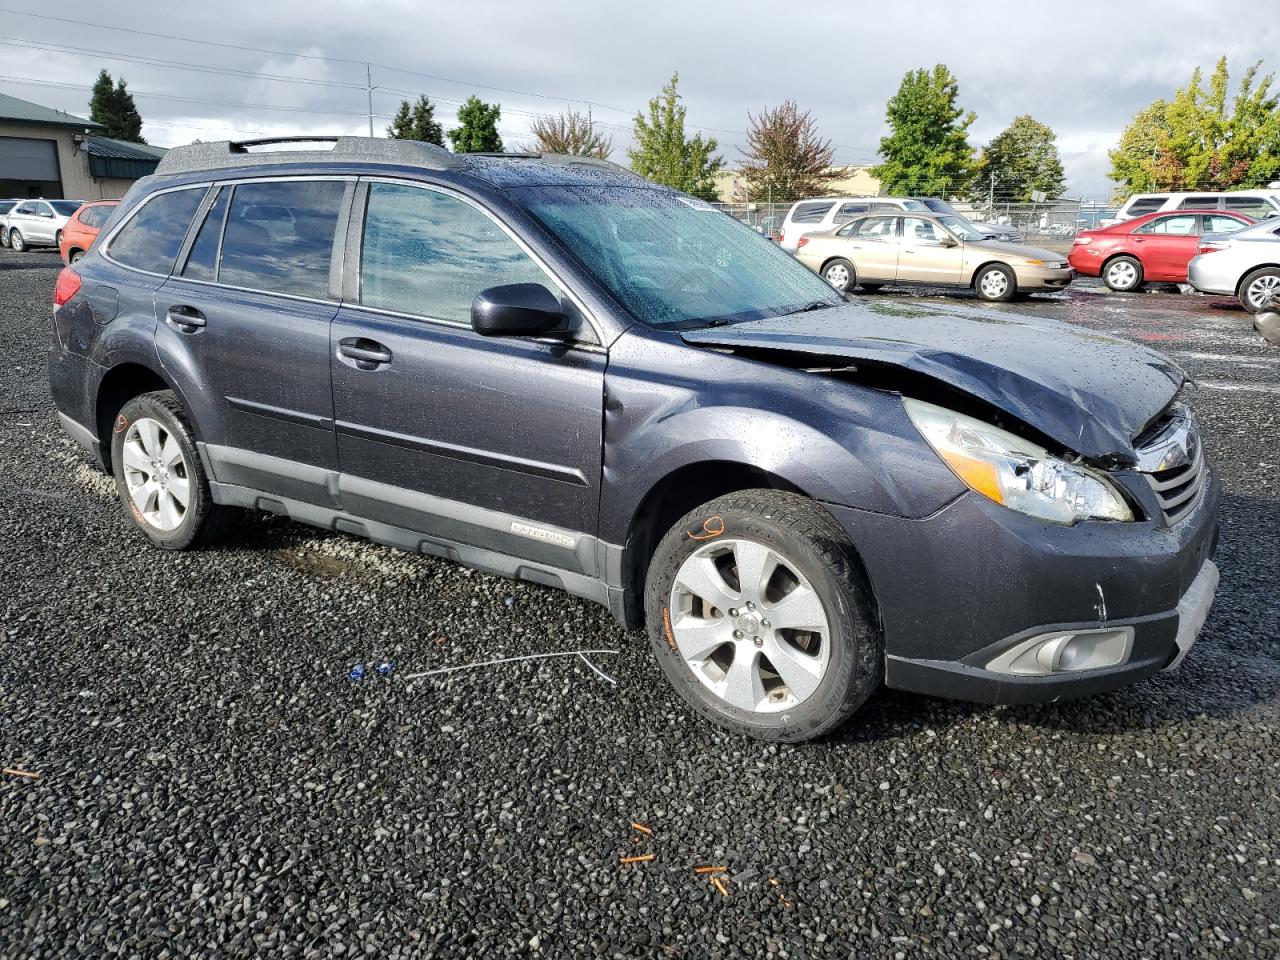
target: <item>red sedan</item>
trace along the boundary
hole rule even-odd
[[[1247,216],[1232,212],[1209,210],[1181,210],[1144,215],[1096,230],[1083,231],[1076,236],[1069,258],[1070,263],[1081,276],[1100,276],[1111,290],[1125,292],[1139,290],[1145,281],[1186,283],[1188,262],[1197,254],[1199,236],[1209,233],[1219,234],[1233,232],[1256,222]]]

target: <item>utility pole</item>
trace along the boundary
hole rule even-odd
[[[989,193],[989,208],[988,215],[994,219],[995,214],[994,207],[994,188],[996,180],[996,176],[993,170],[990,176]]]
[[[373,87],[371,79],[371,64],[366,62],[366,79],[367,83],[366,87],[368,106],[368,126],[370,139],[374,137],[374,116],[372,98]]]

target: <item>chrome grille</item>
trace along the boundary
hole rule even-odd
[[[1143,438],[1145,442],[1139,449],[1138,468],[1144,475],[1160,503],[1166,524],[1172,526],[1192,511],[1203,488],[1208,469],[1197,422],[1188,409],[1180,405],[1171,409],[1167,417]]]

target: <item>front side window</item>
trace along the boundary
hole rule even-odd
[[[32,202],[27,202],[20,205],[15,212],[18,214],[29,215],[38,215],[42,205]]]
[[[903,235],[905,239],[935,243],[941,243],[944,239],[948,239],[944,231],[932,221],[919,218],[904,218]]]
[[[492,286],[521,283],[540,283],[561,297],[564,293],[494,220],[471,204],[443,192],[407,185],[375,182],[370,185],[365,219],[360,271],[360,300],[365,306],[470,324],[472,303],[478,294]]]
[[[146,201],[115,235],[107,251],[110,257],[120,263],[141,270],[166,275],[170,272],[195,212],[206,191],[205,186],[156,194]]]
[[[1219,207],[1219,197],[1212,195],[1205,196],[1191,196],[1186,198],[1180,203],[1179,208],[1184,210],[1195,209],[1215,209]]]
[[[1140,234],[1190,236],[1196,234],[1196,215],[1179,215],[1159,218],[1137,228],[1132,232]]]
[[[869,204],[865,203],[847,203],[842,206],[834,218],[834,223],[839,224],[845,223],[859,214],[866,213],[870,208]]]
[[[611,186],[551,186],[520,188],[509,192],[639,321],[658,327],[689,327],[782,315],[816,304],[835,304],[843,301],[824,280],[767,239],[707,204],[662,188]]]
[[[219,283],[256,290],[320,299],[327,299],[330,263],[337,223],[346,183],[329,180],[300,180],[235,184],[223,234],[217,279]]]

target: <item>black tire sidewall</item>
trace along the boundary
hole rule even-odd
[[[145,394],[127,402],[112,426],[111,451],[114,478],[117,494],[131,522],[156,545],[169,550],[182,550],[198,543],[203,525],[213,506],[193,436],[187,423],[173,412],[169,404],[177,405],[170,394]],[[139,418],[150,418],[160,422],[180,446],[187,463],[191,499],[183,522],[172,531],[160,531],[139,516],[127,489],[122,462],[122,449],[129,426]]]
[[[980,299],[986,302],[1009,302],[1017,293],[1017,280],[1015,272],[1005,264],[989,264],[981,269],[974,277],[974,289]],[[1004,273],[1008,281],[1008,286],[1004,294],[998,297],[989,297],[983,294],[981,288],[982,278],[988,273],[994,271]]]
[[[25,239],[17,228],[10,232],[9,247],[16,252],[22,253],[27,250]]]
[[[822,272],[823,279],[831,285],[829,280],[827,280],[826,273],[829,268],[837,264],[845,267],[848,272],[849,280],[847,284],[842,288],[838,288],[832,285],[832,288],[843,294],[848,293],[857,285],[857,276],[856,269],[852,263],[844,258],[835,258],[823,265]]]
[[[681,519],[665,536],[655,552],[646,581],[645,608],[650,641],[660,667],[677,692],[702,715],[735,732],[766,740],[793,742],[820,735],[839,725],[879,685],[882,660],[863,594],[826,561],[821,545],[771,518],[742,510],[721,508],[715,501]],[[702,684],[669,639],[669,597],[674,578],[684,560],[708,541],[690,535],[707,529],[724,531],[714,539],[750,539],[778,551],[798,568],[821,598],[832,627],[830,660],[818,689],[797,707],[777,713],[752,713],[725,703]]]

